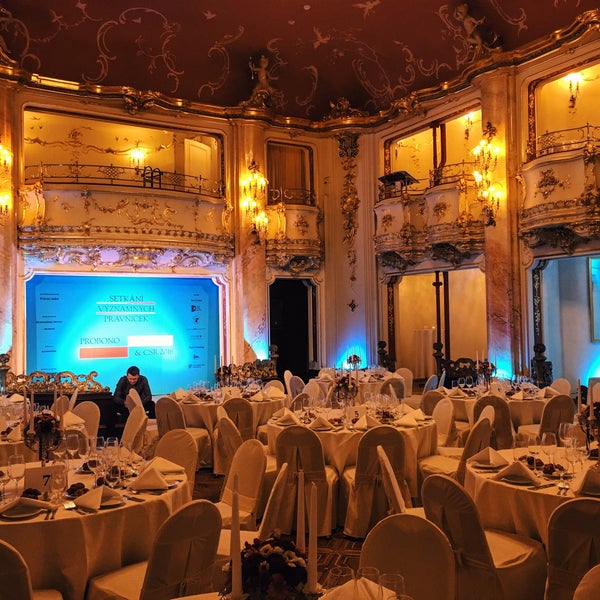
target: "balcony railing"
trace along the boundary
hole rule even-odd
[[[434,187],[440,185],[455,183],[465,185],[474,183],[473,171],[475,168],[475,163],[471,161],[470,162],[462,161],[459,163],[453,163],[440,166],[434,169],[430,170],[430,179],[429,183],[430,187]]]
[[[600,145],[600,126],[598,126],[587,123],[585,126],[548,132],[538,137],[536,141],[536,157],[558,152],[562,152],[584,148],[589,145]]]
[[[210,180],[199,175],[195,176],[177,172],[166,171],[148,166],[141,168],[125,167],[114,165],[94,165],[75,163],[64,164],[41,163],[37,165],[25,165],[25,183],[39,182],[60,185],[76,185],[123,186],[139,188],[149,188],[182,193],[220,198],[224,198],[224,187],[221,181]]]
[[[268,194],[268,204],[270,205],[277,204],[283,201],[285,204],[315,206],[315,198],[312,190],[304,188],[274,188],[270,187]]]

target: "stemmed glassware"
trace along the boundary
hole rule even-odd
[[[71,433],[66,435],[66,449],[70,460],[75,459],[79,455],[80,447],[80,438],[78,434]]]
[[[530,435],[528,439],[528,450],[529,454],[533,457],[534,474],[538,476],[538,457],[541,450],[540,437],[535,435]]]
[[[355,594],[356,598],[368,597],[374,600],[383,600],[383,595],[380,580],[380,573],[378,568],[373,566],[366,566],[364,567],[360,567],[356,572]]]
[[[94,483],[95,485],[98,479],[103,473],[103,465],[102,454],[104,446],[104,440],[101,436],[96,438],[90,438],[89,443],[89,448],[90,448],[87,460],[88,469],[94,474]]]
[[[24,478],[25,474],[25,467],[26,467],[24,455],[20,454],[14,454],[9,457],[8,468],[8,472],[10,479],[15,482],[15,495],[18,496],[19,481]]]
[[[328,595],[329,591],[351,582],[355,581],[354,575],[354,571],[352,568],[345,566],[333,566],[329,571],[325,580],[325,588],[326,590],[324,598]],[[348,596],[354,598],[355,594],[351,594]]]
[[[408,599],[409,597],[405,595],[405,584],[403,576],[397,573],[383,573],[380,577],[380,582],[382,590],[382,596],[383,600],[387,600]]]
[[[0,485],[2,488],[0,496],[0,500],[4,499],[5,493],[5,489],[10,480],[10,476],[8,470],[8,462],[6,458],[0,460]]]
[[[547,456],[547,462],[552,462],[557,446],[557,441],[555,433],[551,432],[543,432],[541,440],[541,449],[543,453]]]
[[[66,460],[62,459],[63,460],[55,460],[53,464],[52,473],[49,482],[50,502],[52,510],[55,511],[60,507],[64,499],[64,494],[67,488],[68,478],[68,464]]]

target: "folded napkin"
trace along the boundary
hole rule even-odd
[[[537,395],[538,398],[549,398],[559,394],[559,392],[553,388],[549,386],[546,387],[541,389],[540,389]]]
[[[85,424],[85,420],[80,417],[74,413],[70,411],[66,411],[62,416],[61,425],[65,428],[73,427]]]
[[[289,408],[283,407],[274,412],[271,416],[271,418],[276,419],[282,417],[285,413],[286,415],[286,411],[291,412]]]
[[[257,402],[262,402],[269,398],[268,397],[264,392],[263,390],[259,390],[249,398],[250,401]]]
[[[18,497],[10,500],[1,504],[0,505],[0,514],[18,505],[23,506],[28,506],[48,510],[52,508],[52,506],[50,502],[39,500],[32,498],[22,497]]]
[[[286,412],[277,420],[277,424],[285,426],[289,425],[300,424],[300,421],[296,414],[289,410],[290,409],[285,409]]]
[[[312,421],[308,427],[314,430],[329,430],[333,428],[333,426],[326,418],[322,416],[318,416],[317,418]]]
[[[429,419],[427,417],[420,408],[418,408],[408,412],[407,414],[411,416],[417,421],[425,421]]]
[[[381,589],[376,583],[366,578],[361,578],[357,580],[353,579],[337,587],[329,589],[326,594],[327,600],[352,600],[356,598],[363,600],[375,600],[381,597],[380,595]],[[391,597],[396,597],[395,596],[385,596],[386,598]]]
[[[147,468],[131,483],[130,488],[134,490],[164,490],[168,489],[168,483],[158,469],[154,468]]]
[[[457,388],[452,388],[448,394],[450,397],[457,398],[463,398],[467,397],[467,395],[461,388],[455,387]]]
[[[117,491],[105,486],[101,486],[94,488],[84,494],[75,498],[73,501],[78,507],[94,512],[99,510],[104,505],[110,504],[121,500],[121,495]]]
[[[507,460],[496,450],[490,447],[487,447],[474,455],[466,462],[478,465],[494,467],[503,467],[509,464]]]
[[[171,397],[176,400],[180,401],[184,399],[188,396],[189,392],[183,389],[184,388],[180,388],[171,393]]]
[[[263,390],[263,392],[266,396],[267,399],[280,399],[285,398],[285,392],[280,389],[276,387],[269,387],[265,390]]]
[[[573,491],[576,496],[600,496],[600,474],[597,470],[589,469],[583,474],[583,477],[579,477],[572,487]]]
[[[511,480],[516,483],[522,482],[526,481],[532,485],[540,485],[543,481],[538,477],[527,467],[519,461],[515,461],[496,474],[493,479],[501,481],[504,480]]]
[[[152,459],[147,465],[146,469],[150,469],[152,468],[158,470],[162,475],[171,474],[181,474],[185,473],[184,467],[165,458],[158,456]]]
[[[524,394],[522,390],[519,390],[510,397],[511,400],[524,400]]]
[[[418,426],[418,422],[413,416],[409,414],[405,414],[398,419],[394,421],[394,426],[416,427]]]
[[[355,429],[364,430],[381,425],[379,421],[370,415],[366,414],[361,416],[355,424]]]
[[[8,433],[7,437],[7,441],[16,442],[20,442],[23,438],[23,437],[20,424],[18,424]]]

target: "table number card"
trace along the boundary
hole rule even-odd
[[[46,492],[50,493],[50,482],[53,476],[56,466],[54,465],[45,465],[47,466],[33,467],[29,467],[25,469],[24,486],[25,489],[30,488],[39,489],[42,493]]]

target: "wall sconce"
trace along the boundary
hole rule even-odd
[[[483,206],[484,222],[485,226],[492,226],[496,224],[495,217],[499,208],[499,202],[502,194],[497,185],[493,181],[493,171],[497,165],[500,148],[492,143],[497,131],[489,121],[483,131],[484,139],[474,148],[472,152],[475,157],[473,175],[477,192],[477,199]]]
[[[0,220],[5,222],[10,212],[10,193],[0,193]]]
[[[136,176],[142,170],[145,162],[145,151],[136,144],[136,147],[129,151],[130,163],[131,167],[135,169]]]
[[[475,113],[471,112],[464,117],[465,128],[464,133],[464,139],[469,141],[470,133],[474,123]]]
[[[580,88],[580,84],[583,80],[583,77],[581,73],[577,72],[578,73],[572,73],[566,76],[564,79],[568,86],[569,94],[569,98],[568,107],[570,111],[575,111],[577,98],[579,94]]]
[[[0,168],[3,172],[4,175],[7,175],[9,171],[12,164],[12,153],[7,149],[3,145],[0,140]]]
[[[247,221],[252,228],[251,232],[255,237],[255,243],[260,245],[261,233],[264,238],[267,232],[268,222],[268,218],[263,208],[265,203],[267,180],[261,173],[258,165],[253,159],[248,168],[250,174],[246,177],[242,179],[241,184],[242,199],[241,204],[244,210]]]

